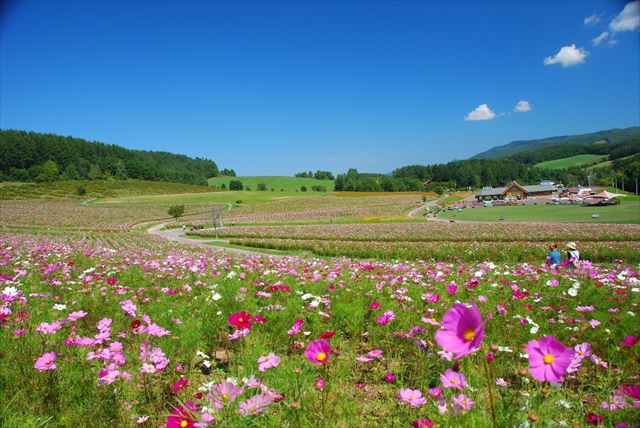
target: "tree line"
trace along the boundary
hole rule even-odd
[[[49,134],[12,130],[0,130],[0,180],[33,181],[78,180],[96,180],[109,178],[124,179],[128,178],[155,181],[165,181],[201,185],[207,185],[207,178],[220,175],[217,165],[211,160],[164,152],[154,151],[131,150],[119,146],[87,141],[82,139]],[[235,175],[234,171],[224,169],[225,175]]]
[[[312,178],[320,180],[334,180],[334,177],[332,173],[328,171],[324,171],[318,170],[314,173],[312,171],[304,172],[305,171],[301,172],[295,174],[294,176],[300,178]]]

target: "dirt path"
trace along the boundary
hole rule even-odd
[[[426,208],[438,205],[438,204],[442,199],[443,200],[449,196],[448,194],[444,194],[443,196],[437,199],[429,201],[417,208],[411,211],[408,215],[410,217],[417,217],[420,210],[426,209]]]
[[[153,226],[147,229],[147,233],[152,235],[161,237],[168,240],[182,244],[196,246],[216,250],[223,252],[229,252],[237,254],[267,257],[293,257],[291,256],[285,256],[241,249],[236,248],[218,247],[208,244],[210,242],[218,242],[227,243],[230,241],[221,239],[217,240],[214,239],[208,240],[189,238],[185,236],[185,232],[180,228],[162,230],[162,228],[170,223],[162,223]]]

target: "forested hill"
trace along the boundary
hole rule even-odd
[[[54,181],[60,179],[85,179],[94,180],[112,177],[120,179],[130,178],[155,181],[167,181],[203,185],[207,185],[207,178],[219,175],[218,168],[214,161],[164,152],[131,150],[119,146],[87,141],[82,139],[49,134],[11,130],[0,130],[0,180],[33,181]]]
[[[603,141],[609,143],[616,143],[627,140],[640,137],[640,127],[630,127],[622,129],[614,129],[587,134],[564,136],[552,137],[535,140],[524,140],[514,141],[505,145],[494,147],[486,151],[473,156],[472,159],[509,157],[519,153],[542,149],[547,147],[561,145],[589,144]]]

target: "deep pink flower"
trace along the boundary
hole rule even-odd
[[[37,370],[42,371],[53,370],[57,368],[55,364],[56,355],[55,352],[49,352],[44,354],[38,358],[34,366]]]
[[[621,347],[632,347],[640,341],[640,336],[636,337],[629,335],[625,337],[625,338],[620,344]]]
[[[325,331],[319,336],[323,339],[328,339],[334,336],[337,333],[334,331]]]
[[[370,308],[373,309],[378,309],[380,306],[379,302],[374,300],[369,305]]]
[[[172,387],[173,392],[176,393],[187,386],[189,382],[188,379],[182,378],[180,378]]]
[[[531,376],[540,381],[560,382],[564,380],[564,376],[573,358],[574,354],[573,349],[566,347],[553,336],[545,336],[537,340],[530,340],[525,348],[528,355]]]
[[[456,359],[459,359],[470,354],[478,349],[484,337],[484,325],[481,314],[476,305],[472,301],[472,309],[462,304],[456,304],[444,314],[442,323],[444,327],[435,333],[435,339],[439,346],[445,350],[454,354]]]
[[[195,427],[196,422],[193,418],[189,411],[195,409],[195,403],[188,402],[184,404],[187,406],[187,409],[181,406],[178,406],[167,419],[166,428],[191,428]]]
[[[589,425],[598,425],[602,422],[604,421],[604,417],[602,415],[598,415],[594,413],[591,412],[587,414],[586,418]]]
[[[413,422],[412,425],[413,428],[432,428],[434,425],[432,421],[427,418],[422,418]]]
[[[323,339],[316,339],[308,345],[305,351],[305,355],[309,361],[313,364],[320,365],[324,365],[328,363],[330,359],[331,351],[331,347],[327,341]]]
[[[252,316],[244,311],[235,313],[229,316],[228,322],[234,326],[238,329],[249,329],[252,325]]]
[[[392,383],[396,380],[396,376],[393,373],[389,372],[384,375],[384,380],[387,382]]]
[[[421,390],[413,390],[406,388],[404,388],[399,390],[399,397],[405,402],[409,404],[413,407],[419,407],[423,405],[427,402],[426,398],[422,396]]]
[[[640,385],[632,385],[622,384],[621,388],[624,394],[628,396],[637,400],[640,400]]]

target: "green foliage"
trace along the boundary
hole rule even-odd
[[[174,217],[176,222],[179,217],[183,215],[185,210],[185,206],[183,205],[174,205],[169,208],[168,213],[170,216]]]
[[[76,190],[76,194],[79,196],[83,196],[87,193],[86,189],[83,185],[79,185]]]
[[[40,182],[51,182],[56,181],[59,177],[59,170],[57,165],[53,160],[48,160],[42,164],[40,173],[37,176],[35,181]]]
[[[27,181],[23,171],[27,169],[30,180],[53,181],[50,169],[41,177],[42,167],[47,161],[53,161],[58,169],[55,175],[57,180],[60,170],[64,171],[63,179],[101,179],[108,176],[120,179],[132,178],[156,181],[165,181],[204,185],[208,177],[218,176],[218,168],[213,161],[199,158],[193,159],[186,156],[163,152],[131,150],[119,146],[87,141],[82,139],[30,132],[10,130],[0,130],[0,175],[8,175],[11,180]],[[231,169],[226,172],[235,174]]]
[[[328,191],[332,191],[334,184],[332,180],[319,180],[312,178],[305,178],[285,176],[242,176],[233,178],[221,176],[209,179],[209,185],[221,188],[223,183],[228,190],[231,179],[240,180],[244,186],[249,186],[254,189],[257,189],[260,183],[264,183],[268,189],[281,190],[287,192],[299,191],[301,186],[306,186],[308,190],[314,186],[324,186]]]
[[[266,191],[267,189],[267,187],[265,183],[259,183],[257,186],[257,190],[260,191]]]
[[[306,186],[301,186],[300,190],[303,192],[306,192],[307,190]]]
[[[600,162],[606,158],[601,155],[591,154],[582,154],[564,158],[551,160],[543,162],[536,164],[536,168],[551,169],[561,169],[570,167],[575,166],[587,166],[596,163]]]
[[[231,180],[229,183],[229,190],[243,190],[243,186],[244,187],[241,181],[239,180]]]

